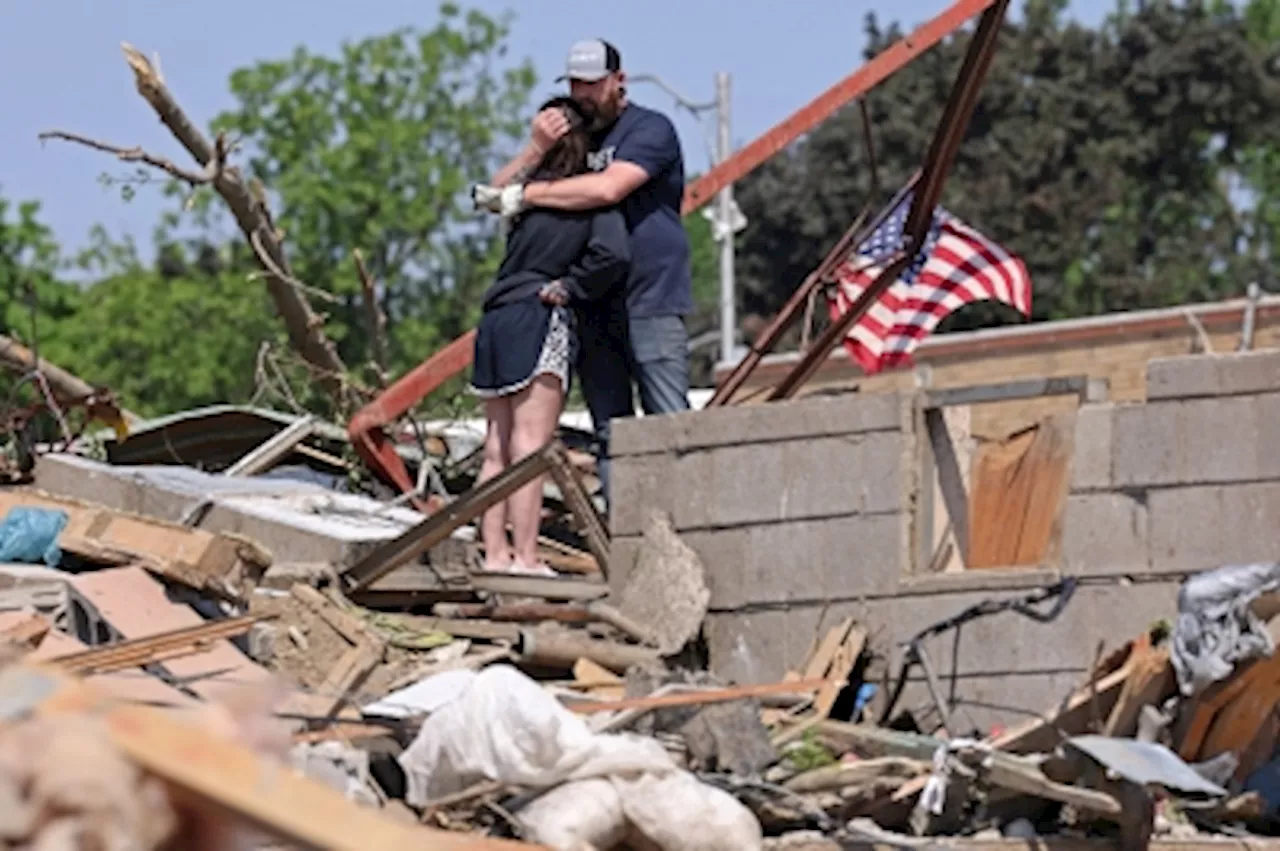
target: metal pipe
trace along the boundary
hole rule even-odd
[[[733,221],[733,183],[727,183],[718,195],[718,219],[720,246],[720,298],[721,328],[721,360],[727,364],[732,363],[736,346],[735,287],[735,251]],[[717,165],[726,162],[731,155],[730,75],[726,72],[717,72],[716,77],[718,148]]]

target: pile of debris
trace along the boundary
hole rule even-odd
[[[340,435],[257,414],[222,411],[164,423],[162,441],[144,426],[112,449],[117,465],[68,454],[43,456],[34,485],[0,489],[0,848],[230,848],[253,839],[324,848],[500,847],[688,849],[837,848],[853,843],[918,844],[930,836],[985,838],[1100,837],[1137,850],[1161,839],[1273,833],[1279,811],[1280,565],[1226,567],[1187,580],[1175,618],[1097,657],[1088,680],[1041,716],[1002,731],[960,729],[921,641],[904,649],[938,708],[935,725],[895,709],[906,672],[890,683],[885,662],[894,654],[851,618],[821,634],[782,682],[750,685],[719,682],[705,670],[702,630],[710,595],[700,558],[654,513],[634,565],[612,565],[590,478],[560,442],[426,515],[288,472],[288,461],[319,468],[341,462]],[[550,473],[545,548],[560,577],[483,574],[471,522],[488,506],[543,472]],[[1070,598],[1069,583],[957,613],[945,625]],[[209,426],[232,415],[272,424],[241,460],[228,447],[245,432]],[[197,458],[202,469],[159,464],[157,445]]]

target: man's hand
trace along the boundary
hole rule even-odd
[[[545,284],[541,289],[538,294],[540,298],[544,303],[557,306],[563,306],[567,304],[569,300],[569,294],[563,283],[559,279]]]
[[[498,214],[504,218],[510,218],[525,210],[524,197],[524,186],[520,184],[509,185],[501,188],[485,184],[476,184],[472,190],[473,202],[477,209],[484,209]]]
[[[540,112],[533,119],[531,129],[531,144],[540,154],[544,154],[552,148],[571,128],[570,122],[562,110],[554,107]]]

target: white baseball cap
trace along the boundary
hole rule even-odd
[[[569,80],[579,80],[589,82],[598,81],[621,69],[620,55],[616,47],[602,39],[589,39],[575,43],[569,51],[565,74],[557,78],[557,83]]]

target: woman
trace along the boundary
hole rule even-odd
[[[572,309],[605,296],[624,278],[630,260],[629,239],[622,213],[613,208],[577,212],[533,208],[516,217],[507,236],[505,256],[493,284],[486,293],[475,342],[472,391],[484,400],[487,425],[481,483],[546,445],[554,434],[570,383],[570,366],[577,346]],[[487,571],[555,574],[537,560],[536,545],[540,525],[543,482],[541,476],[484,514],[480,523]],[[590,139],[584,114],[570,98],[560,96],[541,107],[563,109],[572,129],[551,148],[528,179],[552,180],[586,173]],[[512,533],[510,543],[505,530],[509,521]]]

